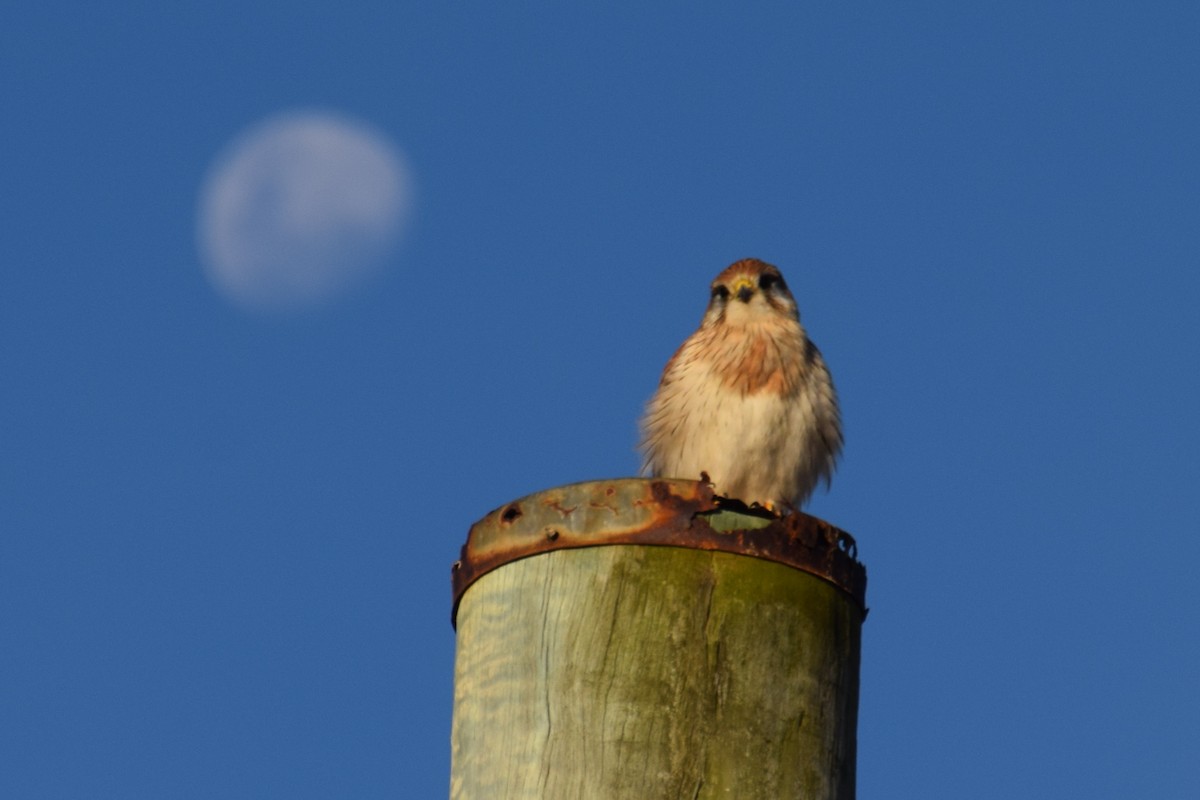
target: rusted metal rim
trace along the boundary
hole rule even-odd
[[[560,486],[524,497],[493,511],[471,527],[459,561],[452,564],[453,625],[463,593],[480,577],[511,561],[555,550],[625,544],[670,546],[727,552],[778,562],[820,577],[845,592],[865,614],[866,569],[857,559],[856,545],[851,535],[813,516],[798,512],[779,518],[760,516],[737,502],[715,497],[710,486],[703,482],[672,479],[621,478]]]

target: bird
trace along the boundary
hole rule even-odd
[[[710,300],[698,329],[688,337],[666,364],[658,388],[647,405],[640,424],[644,474],[659,478],[701,479],[711,484],[717,496],[739,500],[749,507],[761,507],[777,516],[799,509],[822,480],[828,487],[844,442],[836,391],[826,364],[801,323],[798,307],[778,267],[750,257],[732,263],[712,280]]]

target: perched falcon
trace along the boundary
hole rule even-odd
[[[711,286],[711,299],[700,326],[669,360],[642,422],[642,443],[646,472],[652,476],[697,479],[707,475],[718,495],[760,505],[776,512],[800,507],[822,478],[828,484],[843,443],[836,394],[825,362],[801,325],[797,306],[778,268],[754,258],[735,262],[716,277]]]

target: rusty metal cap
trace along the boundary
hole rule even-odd
[[[712,486],[696,480],[625,478],[572,484],[537,492],[494,510],[471,527],[459,561],[452,564],[453,625],[463,593],[480,577],[511,561],[554,550],[622,544],[670,546],[727,552],[778,562],[823,578],[847,594],[865,614],[866,568],[858,561],[854,537],[822,520],[797,511],[780,518],[713,495]]]

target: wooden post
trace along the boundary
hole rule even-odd
[[[451,788],[452,800],[724,798],[767,800],[786,798],[853,800],[860,641],[865,574],[847,534],[802,513],[778,522],[721,508],[705,485],[688,481],[625,479],[559,487],[500,508],[473,527],[455,572],[457,640]]]

